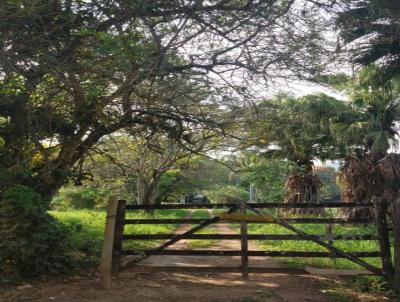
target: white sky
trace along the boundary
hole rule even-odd
[[[279,88],[271,92],[276,93],[282,91],[288,92],[297,96],[303,96],[311,94],[320,93],[324,93],[330,96],[334,97],[339,100],[347,100],[347,96],[343,93],[325,86],[312,83],[303,81],[293,81],[289,82],[282,82],[282,84]]]

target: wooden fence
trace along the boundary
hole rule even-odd
[[[198,204],[127,205],[125,201],[111,198],[108,207],[102,258],[100,270],[102,285],[107,288],[111,286],[111,274],[117,274],[121,267],[121,257],[125,255],[136,255],[136,261],[142,260],[153,255],[178,255],[185,256],[190,255],[213,256],[241,256],[241,267],[227,270],[240,271],[245,278],[252,271],[260,271],[260,268],[248,268],[248,258],[252,256],[285,257],[312,257],[345,258],[368,270],[371,274],[382,275],[390,279],[394,277],[394,270],[390,247],[389,227],[386,217],[386,204],[376,200],[370,203],[298,203],[294,204],[284,203]],[[266,214],[262,210],[267,209],[302,208],[356,208],[358,207],[369,207],[373,209],[375,214],[375,220],[361,219],[348,220],[336,218],[281,218]],[[226,209],[227,213],[222,213],[206,219],[185,218],[179,219],[157,219],[153,218],[139,219],[126,219],[125,215],[127,211],[152,210],[159,210],[162,209]],[[301,240],[313,242],[325,248],[327,252],[281,251],[256,251],[248,250],[248,240]],[[182,239],[190,240],[194,239],[199,240],[241,240],[241,250],[218,250],[206,249],[196,250],[166,249],[170,246]],[[133,225],[145,224],[180,224],[195,225],[182,234],[124,234],[124,225]],[[371,252],[363,251],[345,252],[333,246],[333,242],[341,240],[376,240],[379,244],[379,250]],[[336,224],[348,224],[355,225],[376,224],[376,234],[333,235],[331,226]],[[247,234],[247,227],[248,223],[256,223],[277,224],[293,232],[295,234]],[[221,222],[240,223],[240,234],[197,234],[197,232],[212,224]],[[130,240],[156,240],[167,240],[156,248],[140,251],[128,249],[123,249],[123,242]],[[328,234],[308,234],[292,224],[323,224],[327,225]],[[382,267],[374,266],[362,259],[367,257],[380,257],[382,261]],[[286,272],[299,272],[299,270],[287,269],[280,269]],[[266,269],[262,271],[277,271],[277,269]],[[254,214],[247,214],[250,210]],[[394,263],[399,267],[400,263]]]

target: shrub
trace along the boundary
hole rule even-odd
[[[57,196],[53,199],[52,204],[52,208],[56,210],[60,210],[69,208],[78,209],[92,209],[96,207],[104,206],[101,199],[101,195],[98,190],[90,187],[78,187],[74,188],[69,188],[61,189]]]
[[[211,191],[204,191],[204,193],[211,201],[219,203],[226,203],[240,201],[242,200],[247,201],[249,200],[249,192],[239,187],[228,185],[227,185]]]
[[[21,185],[17,185],[9,189],[4,192],[0,201],[0,238],[2,239],[0,243],[0,277],[6,278],[21,276],[30,276],[42,273],[52,273],[64,271],[70,266],[70,260],[66,253],[70,249],[68,229],[63,225],[59,223],[47,213],[47,207],[40,195],[30,188]]]

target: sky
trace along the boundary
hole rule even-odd
[[[348,99],[345,94],[333,89],[326,86],[321,85],[303,81],[292,81],[288,82],[282,82],[282,86],[279,87],[281,91],[287,91],[297,96],[301,96],[318,93],[324,93],[339,100],[343,100],[344,101]],[[279,92],[279,88],[278,90],[275,92]]]

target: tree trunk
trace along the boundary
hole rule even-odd
[[[382,195],[377,192],[371,193],[379,186],[372,181],[376,179],[376,167],[381,156],[376,154],[370,154],[360,154],[350,155],[346,157],[343,165],[341,168],[338,179],[340,184],[342,198],[344,202],[355,203],[371,202],[372,195]],[[342,218],[350,220],[355,219],[374,219],[374,212],[372,208],[368,207],[358,207],[356,208],[343,208],[339,210],[338,216]]]
[[[160,176],[153,177],[153,178],[149,180],[140,175],[138,175],[137,180],[137,200],[138,204],[149,205],[155,205],[158,195],[158,186],[160,178]],[[154,210],[146,210],[146,212],[151,214],[154,213]]]
[[[302,174],[295,172],[286,179],[285,186],[285,203],[320,203],[320,189],[322,184],[319,178],[311,172],[304,174]],[[323,211],[323,209],[315,208],[293,208],[289,209],[283,209],[279,212],[284,215],[320,215]]]
[[[393,202],[392,204],[391,213],[393,227],[394,239],[394,285],[393,287],[397,294],[400,294],[400,197],[397,197]]]
[[[137,179],[136,183],[137,187],[137,195],[136,200],[137,204],[141,205],[144,204],[143,200],[144,202],[145,189],[146,183],[141,174],[137,175]]]
[[[381,258],[383,271],[383,275],[386,280],[390,281],[393,279],[394,271],[390,247],[389,226],[388,228],[386,213],[387,215],[387,207],[380,197],[375,196],[371,199],[374,205],[375,223],[377,227],[379,245],[381,253]]]

